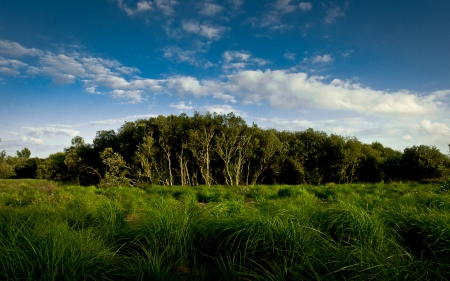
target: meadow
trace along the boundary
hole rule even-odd
[[[0,280],[446,280],[450,278],[450,187],[437,183],[347,184],[322,186],[286,185],[170,187],[150,186],[146,188],[116,187],[105,189],[69,185],[43,180],[0,180]]]

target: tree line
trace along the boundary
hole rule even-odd
[[[26,148],[16,152],[16,156],[7,156],[4,150],[0,155],[0,178],[37,178],[61,181],[76,182],[82,185],[116,186],[181,185],[217,184],[224,185],[247,185],[279,183],[288,184],[313,184],[394,181],[413,181],[440,178],[450,173],[450,157],[442,153],[434,146],[420,145],[405,148],[403,152],[394,150],[379,143],[365,144],[354,137],[346,137],[308,129],[304,131],[281,131],[259,128],[256,124],[248,125],[243,118],[232,113],[224,115],[207,113],[203,115],[196,112],[193,116],[181,115],[160,116],[125,123],[117,130],[102,130],[97,132],[92,144],[86,143],[82,137],[74,137],[71,142],[71,146],[44,159],[30,158],[31,152]]]

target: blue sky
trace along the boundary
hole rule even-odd
[[[90,143],[98,130],[119,128],[124,122],[159,115],[201,112],[235,113],[241,115],[250,125],[253,121],[261,127],[282,130],[304,130],[308,128],[357,138],[366,143],[377,141],[398,150],[417,144],[435,145],[445,153],[450,139],[450,16],[450,1],[388,0],[369,1],[225,0],[182,1],[158,0],[32,1],[26,0],[0,2],[0,149],[12,154],[27,146],[34,156],[43,157],[69,146],[72,137],[79,135]]]

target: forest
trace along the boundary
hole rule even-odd
[[[118,186],[181,185],[185,186],[204,185],[228,185],[233,186],[263,184],[306,184],[319,185],[328,183],[385,182],[415,181],[441,179],[450,174],[450,158],[434,146],[424,145],[408,147],[401,151],[394,150],[377,142],[366,144],[354,137],[337,135],[311,129],[303,131],[278,131],[274,129],[263,129],[254,124],[248,125],[243,118],[232,113],[226,114],[201,114],[197,112],[192,117],[185,114],[178,115],[160,116],[125,123],[117,130],[102,130],[97,132],[92,144],[88,143],[81,137],[74,137],[71,142],[71,146],[44,159],[32,157],[28,148],[17,151],[15,156],[7,155],[3,150],[0,155],[0,178],[33,178],[75,183],[85,186],[94,185],[105,187]]]

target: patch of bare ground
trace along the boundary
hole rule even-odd
[[[132,224],[135,223],[139,222],[140,220],[140,216],[137,214],[129,214],[125,217],[125,221]]]
[[[246,204],[252,204],[256,202],[256,200],[254,198],[250,197],[246,197],[244,201]]]
[[[50,182],[42,182],[35,184],[33,187],[39,191],[39,192],[47,194],[51,194],[55,189],[59,188],[58,186]]]
[[[207,205],[205,202],[197,202],[197,205],[202,208],[205,209]]]

